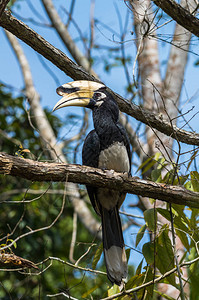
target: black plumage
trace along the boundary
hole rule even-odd
[[[82,155],[83,164],[97,168],[103,166],[104,169],[113,169],[119,172],[126,172],[130,173],[130,148],[128,138],[125,130],[119,122],[119,110],[117,104],[112,96],[106,91],[101,92],[107,96],[101,100],[101,95],[98,91],[94,97],[97,102],[92,104],[91,108],[93,113],[94,130],[91,131],[86,138],[84,143]],[[120,219],[118,211],[125,197],[124,193],[108,190],[96,188],[92,186],[87,186],[87,190],[92,204],[96,212],[101,216],[102,224],[102,231],[104,251],[108,277],[111,282],[120,285],[122,280],[126,278],[127,274],[127,264],[124,249],[124,242],[122,232]],[[118,146],[118,153],[114,156],[114,152],[112,166],[110,161],[108,162],[105,161],[100,163],[100,153],[105,150],[108,150],[114,143],[116,149]],[[120,168],[120,159],[122,154],[121,151],[126,151],[127,155],[128,163],[126,162],[127,168]],[[117,248],[113,249],[108,256],[109,249],[113,246],[119,247],[119,253]],[[101,101],[104,101],[99,105],[96,104]],[[104,197],[103,192],[105,195],[105,199],[99,199]],[[107,200],[107,204],[103,203]],[[108,205],[110,201],[112,205]]]
[[[74,104],[78,97],[81,98],[81,105],[91,109],[93,114],[94,131],[93,129],[86,138],[83,147],[82,156],[83,164],[89,166],[93,167],[130,173],[131,159],[129,141],[125,130],[119,122],[119,111],[118,106],[114,98],[107,90],[105,86],[99,84],[99,88],[93,87],[92,83],[83,81],[83,91],[81,91],[81,85],[76,82],[71,87],[71,96],[68,85],[65,85],[67,89],[66,96],[58,102],[54,109],[69,105],[71,98]],[[111,282],[119,285],[127,278],[127,262],[124,245],[121,223],[119,215],[119,209],[125,198],[125,193],[105,188],[99,188],[87,185],[87,190],[92,204],[97,214],[101,216],[102,224],[102,231],[104,254],[108,277]],[[59,91],[58,87],[58,94],[64,95],[64,84]],[[85,84],[90,83],[89,88],[85,89]],[[78,87],[79,91],[76,93],[72,92]],[[82,105],[83,97],[86,104]]]

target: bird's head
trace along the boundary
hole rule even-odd
[[[100,83],[95,82],[91,81],[82,80],[78,81],[74,81],[63,85],[57,88],[56,92],[62,97],[56,104],[53,109],[53,111],[57,110],[64,107],[71,106],[76,106],[85,107],[93,109],[94,107],[98,107],[102,105],[105,100],[106,102],[107,98],[107,97],[112,100],[114,101],[106,89],[106,86]]]

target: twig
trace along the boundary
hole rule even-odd
[[[69,254],[69,258],[72,263],[75,263],[75,261],[73,257],[74,253],[74,248],[76,240],[77,232],[77,214],[75,211],[73,214],[73,226],[72,237],[70,247]]]
[[[88,268],[81,267],[65,261],[60,259],[61,258],[54,257],[51,257],[47,258],[44,262],[49,260],[56,261],[61,262],[59,263],[65,264],[73,268],[87,272],[89,272],[97,274],[106,275],[106,273],[101,271],[95,270]]]
[[[57,221],[61,215],[63,211],[65,203],[66,197],[66,192],[63,197],[62,205],[60,211],[56,217],[50,225],[42,227],[37,229],[31,230],[30,231],[19,236],[15,239],[9,244],[1,248],[1,250],[4,250],[9,248],[19,240],[31,234],[35,234],[34,233],[46,230],[52,227]],[[65,192],[66,190],[66,184],[65,185]],[[68,178],[66,176],[66,182]]]
[[[100,300],[111,300],[116,298],[120,296],[127,295],[140,290],[146,287],[159,282],[163,279],[176,272],[177,271],[177,267],[175,267],[164,274],[160,276],[154,280],[152,280],[146,283],[134,288],[124,291],[121,292],[116,294],[109,297],[103,298]],[[179,266],[180,268],[182,267],[189,266],[194,263],[198,261],[199,261],[199,257],[196,258],[191,261],[185,262],[180,264]]]

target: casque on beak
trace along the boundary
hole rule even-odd
[[[102,84],[91,81],[79,80],[81,81],[76,81],[65,84],[57,88],[57,94],[58,94],[63,97],[56,104],[53,109],[53,111],[57,110],[64,107],[70,106],[74,106],[87,107],[89,104],[91,99],[92,99],[94,92],[101,88],[106,87]]]

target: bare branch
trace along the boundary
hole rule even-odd
[[[92,185],[93,186],[109,188],[143,196],[145,196],[176,204],[199,208],[199,193],[193,192],[179,186],[173,186],[154,182],[146,180],[142,180],[137,177],[129,177],[125,174],[119,173],[112,171],[102,171],[101,169],[97,169],[85,166],[66,164],[40,162],[13,156],[4,153],[0,153],[0,174],[15,176],[27,179],[33,181],[66,181],[66,176],[69,182]]]
[[[37,52],[43,55],[47,59],[57,66],[61,70],[65,72],[66,74],[72,78],[80,79],[95,80],[95,78],[89,74],[81,67],[76,64],[65,55],[64,53],[53,46],[42,37],[29,27],[22,22],[23,21],[18,20],[9,13],[8,12],[4,12],[0,21],[0,25],[4,28],[12,33],[23,41]]]
[[[62,21],[54,6],[52,1],[50,0],[42,0],[42,2],[49,17],[54,27],[58,33],[60,37],[76,62],[81,66],[88,72],[92,74],[93,76],[97,77],[97,75],[92,69],[90,65],[90,63],[86,56],[82,54],[79,48],[78,48],[76,44],[71,37],[65,25]]]
[[[0,25],[18,37],[27,44],[50,61],[69,76],[75,80],[90,80],[99,82],[96,78],[89,74],[82,68],[77,65],[73,62],[61,51],[54,47],[43,38],[35,32],[22,22],[18,20],[6,12],[4,12],[0,21]],[[117,100],[120,110],[124,112],[147,125],[154,128],[163,133],[184,143],[195,145],[199,146],[199,134],[186,131],[179,128],[175,126],[171,126],[170,123],[164,120],[157,115],[150,112],[146,110],[141,107],[129,102],[116,93],[112,92]]]
[[[159,7],[173,19],[180,25],[185,28],[189,31],[195,35],[199,37],[199,19],[195,17],[194,16],[193,14],[186,9],[184,8],[176,2],[172,0],[153,0],[154,3]]]

